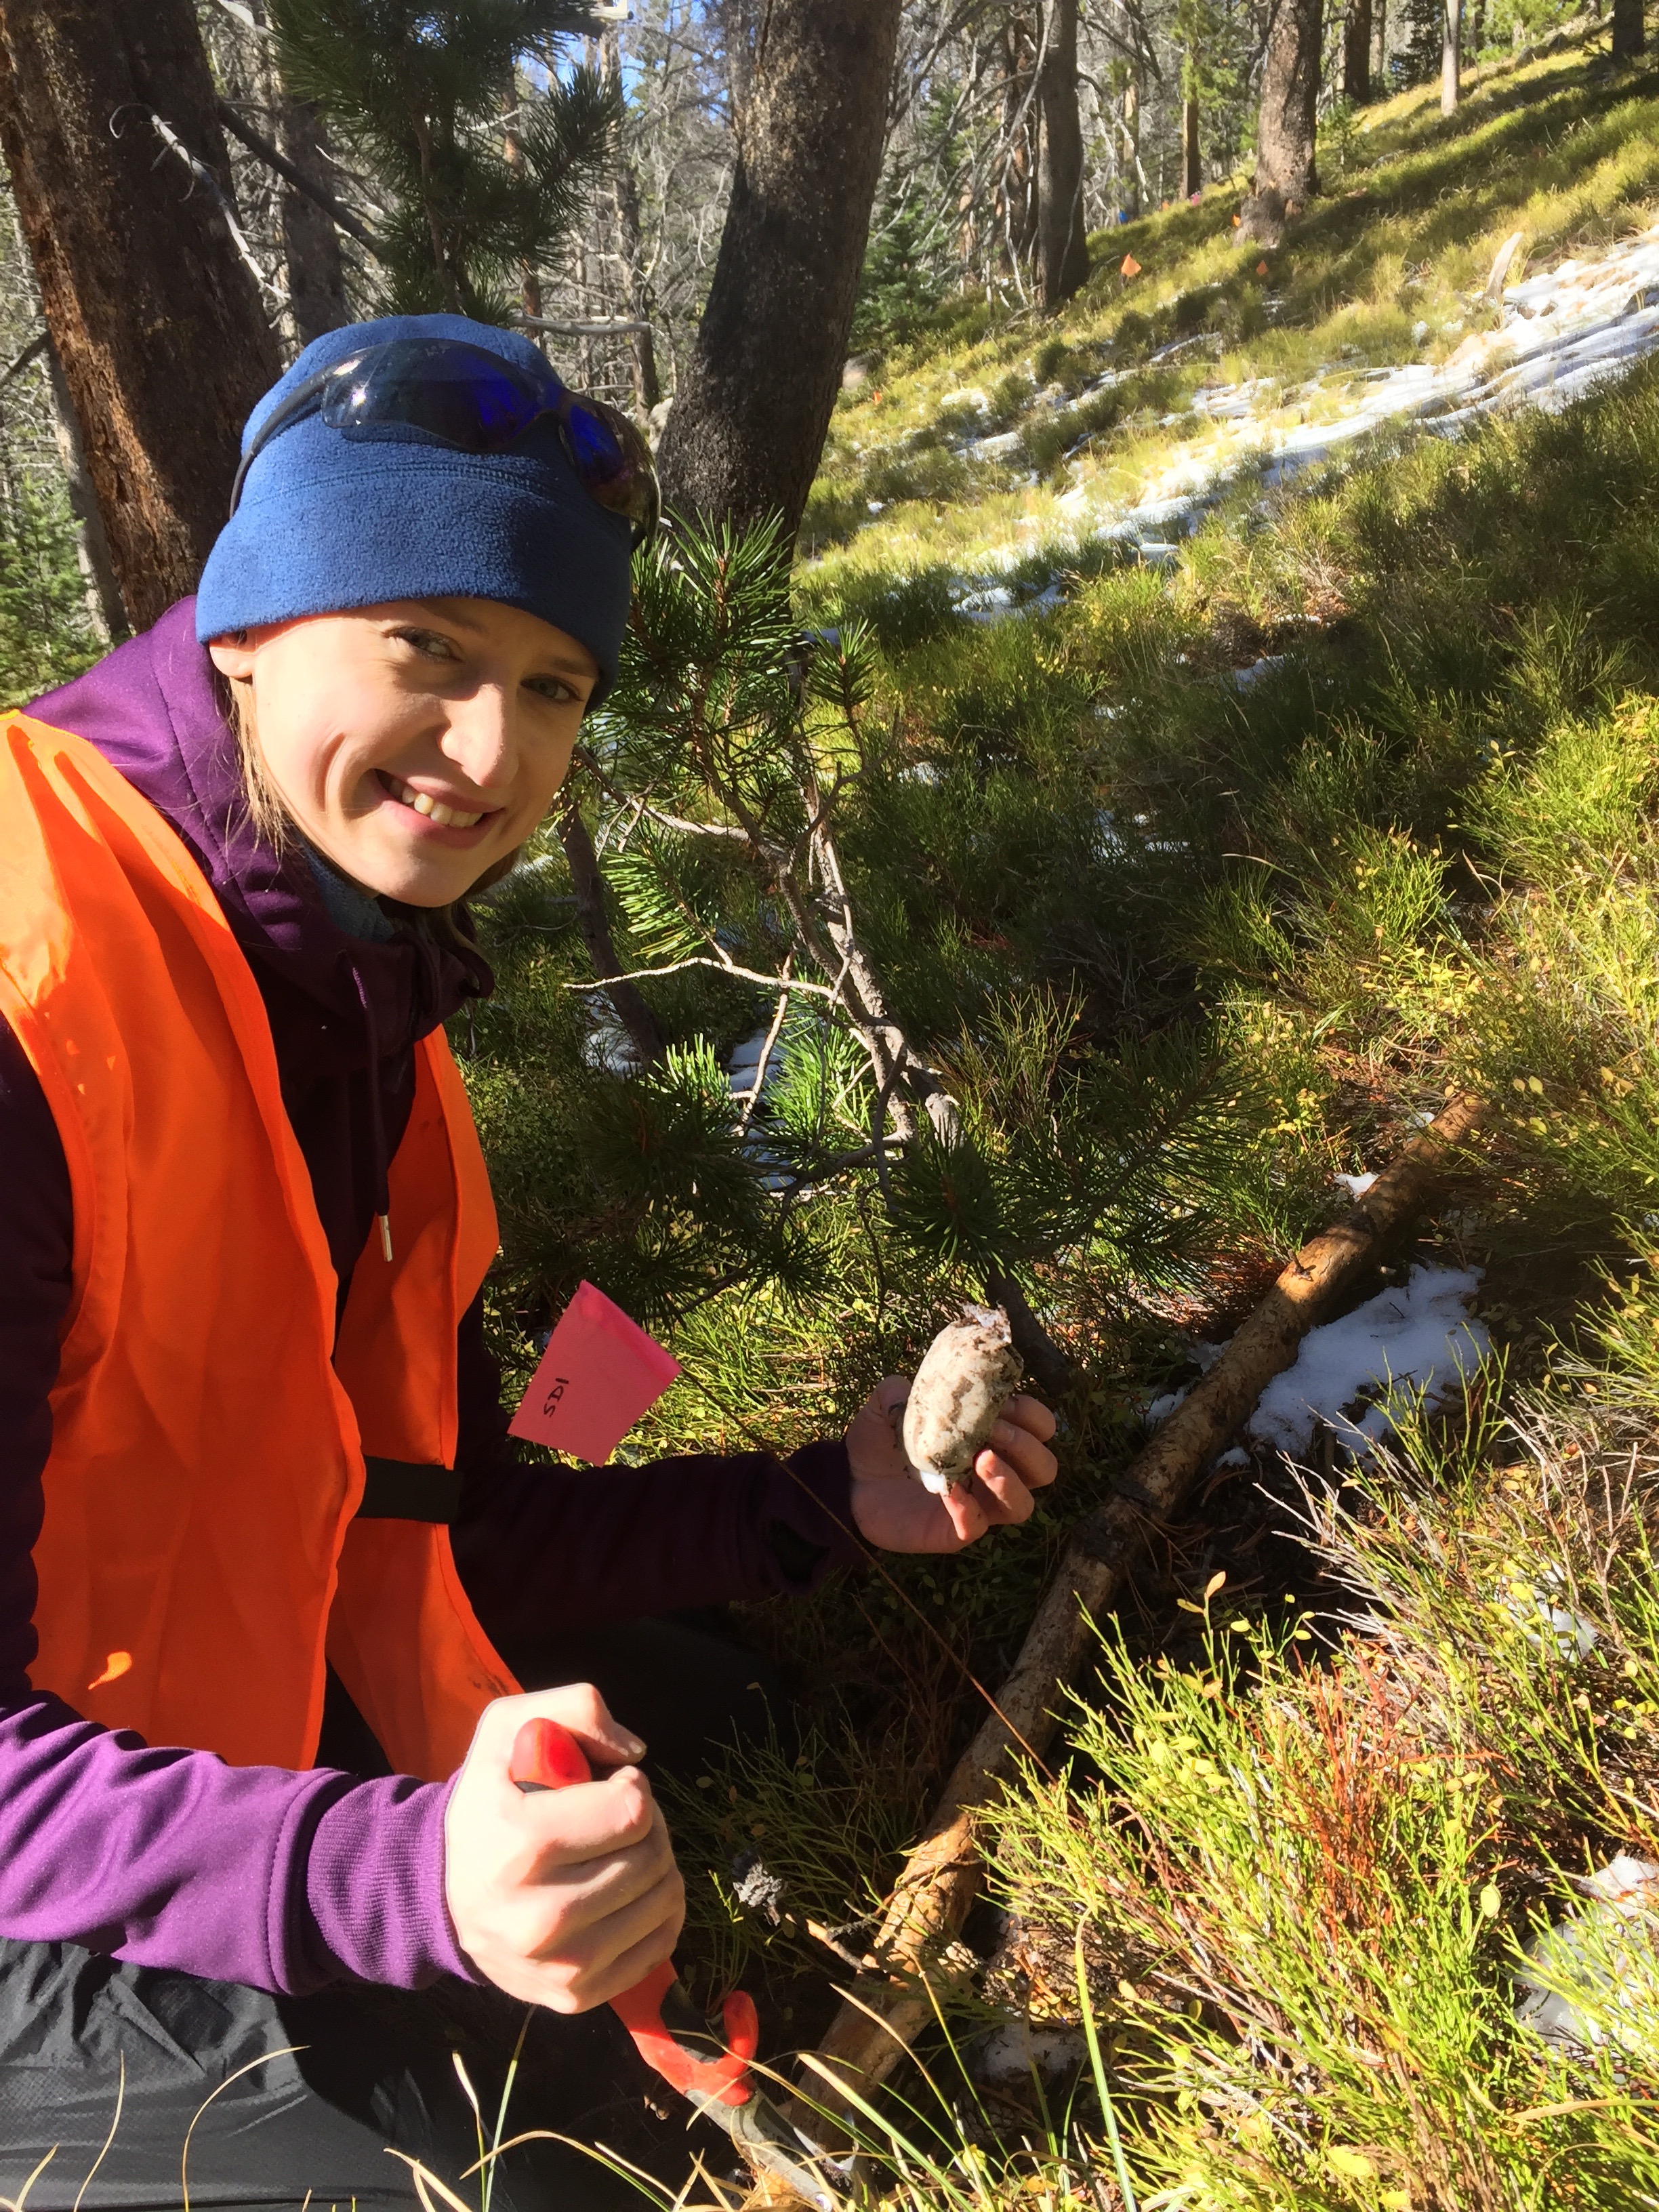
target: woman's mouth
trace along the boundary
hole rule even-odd
[[[486,813],[495,811],[464,811],[434,799],[428,794],[416,791],[390,773],[380,771],[381,784],[398,802],[442,828],[470,830],[484,819]]]

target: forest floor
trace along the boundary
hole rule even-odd
[[[1224,189],[1093,241],[1100,276],[1053,321],[964,304],[890,345],[843,398],[811,508],[798,596],[814,620],[868,623],[883,655],[878,703],[908,764],[884,793],[886,834],[908,855],[890,955],[919,1003],[936,963],[1049,981],[1051,1028],[1018,1042],[1059,1069],[1082,1036],[1133,1054],[1198,1012],[1228,1062],[1245,1151],[1199,1266],[1116,1297],[1109,1255],[1048,1271],[1045,1315],[1087,1374],[1065,1430],[1065,1486],[1020,1536],[798,1603],[749,1609],[746,1630],[811,1680],[805,1740],[732,1759],[675,1796],[671,1815],[694,1889],[687,1965],[709,1985],[749,1977],[779,2051],[820,2033],[851,1956],[976,1708],[933,1629],[994,1686],[1063,1536],[1258,1297],[1296,1237],[1335,1212],[1452,1091],[1474,1086],[1495,1103],[1439,1213],[1273,1389],[1133,1592],[1072,1708],[1059,1775],[1033,1774],[997,1820],[994,1893],[940,1980],[941,2028],[872,2127],[893,2204],[1383,2212],[1659,2203],[1659,1589],[1650,1547],[1659,1521],[1659,74],[1612,70],[1595,29],[1481,70],[1450,123],[1420,90],[1382,105],[1322,155],[1328,195],[1277,252],[1239,248]],[[756,1419],[783,1441],[848,1410],[895,1340],[850,1293],[834,1344],[781,1298],[745,1301]],[[1009,1111],[1019,1063],[986,1017],[952,1066]],[[687,1322],[676,1349],[735,1373],[714,1310]],[[660,1409],[660,1440],[724,1429],[678,1392]],[[1488,295],[1493,262],[1517,231],[1517,260]]]

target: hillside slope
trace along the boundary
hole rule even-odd
[[[1253,469],[1271,483],[1395,419],[1444,417],[1549,388],[1564,398],[1655,343],[1659,252],[1617,252],[1659,213],[1659,77],[1610,70],[1603,36],[1578,33],[1547,56],[1489,64],[1473,75],[1464,106],[1447,123],[1426,87],[1370,110],[1321,153],[1329,192],[1277,251],[1240,246],[1233,234],[1243,192],[1229,187],[1092,240],[1096,276],[1058,318],[1016,313],[988,331],[985,307],[967,303],[869,363],[839,408],[805,532],[832,588],[866,569],[913,579],[947,564],[958,601],[1005,577],[1015,598],[1126,545],[1161,559],[1222,485]]]

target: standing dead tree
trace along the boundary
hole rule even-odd
[[[1447,117],[1455,113],[1460,102],[1462,31],[1462,0],[1442,0],[1441,112]]]
[[[0,135],[47,323],[84,441],[85,456],[129,619],[142,627],[190,589],[223,520],[243,419],[280,369],[277,349],[238,228],[210,73],[190,0],[6,0],[0,7]]]
[[[1344,97],[1355,105],[1367,104],[1371,97],[1371,55],[1373,28],[1371,0],[1348,0],[1343,30],[1342,90]]]

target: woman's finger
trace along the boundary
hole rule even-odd
[[[558,1947],[565,1960],[574,1966],[576,1987],[581,1985],[665,1924],[672,1924],[678,1935],[678,1917],[684,1911],[684,1883],[678,1869],[672,1865],[666,1873],[646,1893],[586,1928],[573,1940],[562,1941]]]
[[[665,1892],[660,1905],[661,1917],[628,1946],[600,1966],[596,1965],[579,1977],[580,2001],[585,2007],[603,2002],[635,1987],[653,1966],[672,1957],[683,1928],[685,1913],[683,1885],[676,1895]]]
[[[562,1923],[570,1931],[592,1929],[611,1914],[632,1905],[674,1871],[673,1849],[659,1810],[656,1810],[649,1835],[632,1847],[577,1865],[552,1869],[544,1879],[544,1889],[557,1893]]]
[[[1043,1488],[1054,1482],[1058,1473],[1058,1461],[1048,1446],[1027,1429],[1010,1422],[1005,1416],[993,1431],[989,1448],[1004,1466],[1012,1468],[1030,1489]]]
[[[979,1491],[972,1478],[969,1481],[957,1483],[942,1495],[941,1501],[960,1544],[970,1544],[983,1534],[990,1522],[989,1500]]]
[[[1027,1394],[1020,1393],[1012,1398],[1003,1409],[1002,1420],[1018,1425],[1045,1444],[1051,1440],[1057,1429],[1057,1417],[1045,1404]]]
[[[872,1395],[872,1400],[884,1415],[890,1417],[908,1401],[912,1385],[910,1377],[895,1375],[885,1377],[877,1385]]]
[[[1030,1518],[1035,1508],[1035,1500],[1017,1471],[994,1452],[988,1450],[980,1454],[969,1489],[981,1500],[988,1522],[999,1525],[1016,1525]]]

